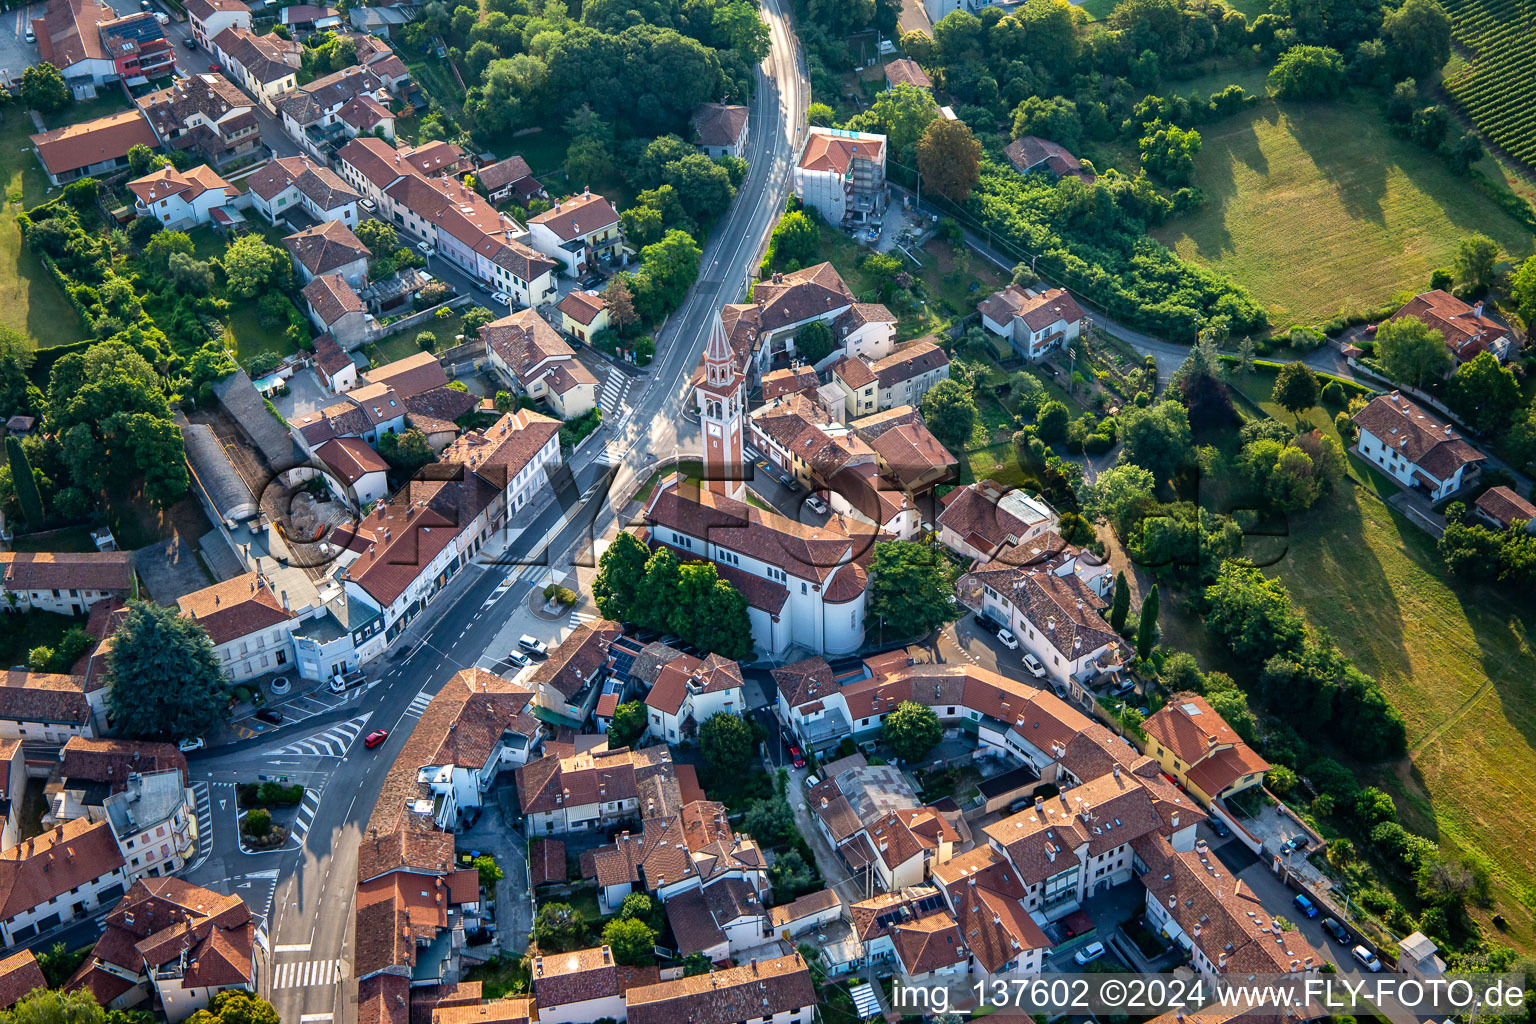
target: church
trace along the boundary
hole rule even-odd
[[[646,505],[644,538],[652,548],[669,547],[684,561],[707,560],[746,597],[755,643],[761,656],[781,657],[793,648],[813,654],[836,655],[855,652],[863,643],[869,565],[878,533],[869,523],[836,514],[823,526],[809,525],[747,503],[745,484],[749,469],[744,453],[747,422],[746,377],[736,366],[723,324],[717,314],[696,381],[695,394],[701,425],[703,480],[695,484],[676,473],[660,482]]]

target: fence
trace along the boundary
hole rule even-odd
[[[445,308],[450,309],[464,306],[473,303],[473,295],[460,295],[427,309],[407,315],[386,325],[382,325],[371,332],[368,341],[375,342],[435,319],[438,311]]]

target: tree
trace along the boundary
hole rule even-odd
[[[1186,182],[1194,172],[1194,156],[1200,151],[1202,143],[1200,134],[1192,129],[1185,129],[1158,121],[1150,125],[1138,145],[1141,163],[1146,170],[1173,184]]]
[[[623,899],[618,916],[621,920],[639,920],[650,925],[654,929],[659,929],[662,921],[660,904],[649,895],[643,892],[632,892]]]
[[[808,124],[824,127],[831,127],[835,122],[836,114],[832,107],[822,102],[813,102],[808,107],[806,113]]]
[[[89,987],[82,987],[69,992],[39,988],[23,997],[4,1015],[8,1024],[107,1024],[106,1014],[96,1001]]]
[[[1115,581],[1109,621],[1113,630],[1118,634],[1123,634],[1126,620],[1128,615],[1130,598],[1128,582],[1123,570],[1118,573]]]
[[[931,191],[959,205],[966,202],[980,175],[981,145],[964,122],[938,117],[930,123],[918,143],[917,159],[919,172]]]
[[[378,452],[400,476],[408,477],[424,466],[436,461],[437,457],[423,432],[415,427],[400,433],[387,433],[380,436],[378,444]]]
[[[261,808],[249,810],[243,823],[244,831],[258,839],[263,839],[270,835],[272,828],[272,820],[270,812]]]
[[[807,364],[814,366],[831,354],[836,343],[835,337],[830,327],[825,321],[814,320],[799,328],[794,337],[794,343],[797,356]]]
[[[1283,53],[1267,77],[1269,92],[1278,99],[1312,101],[1338,96],[1346,84],[1346,69],[1341,56],[1336,50],[1321,46],[1298,45],[1290,48]]]
[[[1382,23],[1382,33],[1385,38],[1389,60],[1395,76],[1400,78],[1409,74],[1430,78],[1442,68],[1450,56],[1451,22],[1447,13],[1437,0],[1404,0],[1401,6],[1387,14]]]
[[[901,760],[910,763],[918,762],[943,739],[943,729],[936,713],[926,705],[909,700],[901,702],[895,710],[887,714],[882,723],[882,739]]]
[[[924,396],[919,408],[930,431],[948,448],[962,452],[968,445],[978,413],[974,399],[968,389],[957,380],[947,379],[936,383]]]
[[[578,137],[571,142],[567,150],[565,165],[566,171],[572,181],[584,186],[605,177],[613,171],[613,158],[606,145],[598,139],[587,137]]]
[[[472,306],[464,310],[461,316],[462,331],[466,338],[472,338],[477,336],[480,328],[498,318],[492,310],[482,306]]]
[[[636,322],[637,316],[635,310],[633,294],[626,277],[622,275],[614,275],[604,293],[610,320],[616,330],[623,334],[628,327]]]
[[[36,530],[42,525],[45,517],[42,501],[34,474],[19,437],[9,434],[5,439],[5,443],[12,480],[23,517],[29,526]]]
[[[565,903],[553,902],[542,905],[534,916],[533,937],[542,952],[561,952],[579,948],[584,941],[585,929],[585,918],[581,911]]]
[[[777,858],[770,870],[770,878],[775,888],[775,901],[780,904],[791,901],[817,885],[817,878],[812,868],[797,850],[791,849]]]
[[[931,92],[909,83],[901,83],[879,93],[870,108],[854,116],[844,126],[851,130],[870,132],[886,135],[894,157],[901,162],[910,164],[912,151],[931,122],[939,116],[939,110]]]
[[[1416,386],[1421,386],[1442,378],[1451,365],[1452,360],[1442,335],[1415,316],[1408,315],[1389,320],[1379,325],[1375,338],[1377,354],[1391,378]]]
[[[629,531],[621,531],[599,558],[599,571],[591,586],[594,601],[600,613],[607,619],[638,624],[648,619],[637,606],[637,601],[651,551]]]
[[[72,93],[59,71],[51,62],[43,61],[26,68],[22,73],[19,92],[23,103],[28,107],[44,115],[56,113],[73,102]]]
[[[1498,244],[1483,234],[1475,233],[1460,241],[1457,254],[1453,264],[1456,280],[1474,295],[1484,294],[1492,285],[1499,253]]]
[[[127,615],[115,632],[107,670],[107,709],[118,733],[135,738],[160,737],[176,740],[203,736],[221,717],[229,700],[228,683],[206,629],[194,620],[179,615],[176,609],[138,601],[130,603]]]
[[[708,222],[727,209],[735,193],[728,169],[699,152],[689,154],[665,166],[665,183],[672,185],[688,215],[697,222]]]
[[[767,799],[754,800],[748,807],[742,822],[742,831],[764,844],[771,846],[788,841],[797,830],[793,814],[786,799],[780,795]]]
[[[157,159],[162,160],[150,147],[141,142],[130,147],[127,156],[130,172],[135,178],[144,176],[154,169]]]
[[[1119,418],[1119,433],[1124,444],[1121,459],[1148,469],[1158,480],[1168,479],[1192,452],[1192,438],[1188,412],[1179,401],[1165,400],[1157,404],[1143,408],[1131,406],[1123,410]]]
[[[170,259],[176,255],[194,256],[195,247],[190,237],[181,231],[163,231],[157,233],[144,245],[141,258],[146,270],[155,275],[164,276],[168,273]]]
[[[1136,639],[1137,656],[1146,661],[1158,641],[1159,631],[1157,622],[1160,602],[1158,587],[1155,583],[1149,590],[1141,605],[1139,622]]]
[[[630,747],[645,733],[647,725],[645,705],[637,700],[618,704],[607,731],[609,745],[613,748]]]
[[[431,352],[435,351],[438,345],[438,339],[435,333],[430,331],[422,331],[417,334],[415,341],[419,349],[424,352]]]
[[[735,715],[719,712],[709,717],[699,728],[699,740],[701,752],[707,764],[721,774],[745,770],[749,765],[752,753],[752,738],[750,728],[745,720]]]
[[[882,635],[896,638],[925,636],[956,617],[956,606],[952,603],[954,579],[951,563],[933,547],[912,541],[877,541],[870,567],[870,599],[866,616],[866,632],[877,621]]]
[[[1447,393],[1447,404],[1462,420],[1481,433],[1492,433],[1508,427],[1524,403],[1520,386],[1511,369],[1501,364],[1492,353],[1485,351],[1473,359],[1461,365],[1451,377]]]
[[[602,943],[610,947],[616,963],[629,966],[645,966],[654,962],[654,948],[656,933],[643,921],[632,918],[610,920],[604,927],[602,933]]]
[[[1511,277],[1509,284],[1511,296],[1517,305],[1521,318],[1529,325],[1536,325],[1536,256],[1531,256],[1524,261]]]
[[[1255,667],[1262,665],[1274,652],[1294,649],[1299,645],[1306,629],[1304,621],[1295,609],[1283,584],[1267,577],[1257,568],[1228,560],[1221,565],[1216,582],[1207,587],[1205,595],[1210,607],[1206,615],[1206,626],[1241,660]]]
[[[1320,388],[1317,376],[1305,364],[1293,361],[1282,367],[1277,375],[1272,394],[1273,400],[1283,409],[1292,413],[1299,422],[1300,413],[1317,405],[1320,397]]]
[[[807,265],[815,259],[820,247],[820,228],[802,210],[791,210],[782,217],[773,232],[770,243],[773,266],[777,268],[787,267],[791,262],[801,267]]]
[[[505,873],[493,857],[488,854],[483,854],[473,859],[472,866],[478,872],[480,885],[489,891],[494,892],[495,885],[505,877]]]
[[[698,276],[702,252],[695,240],[683,230],[668,230],[660,241],[642,248],[640,267],[634,278],[636,310],[646,318],[654,322],[679,305]]]
[[[1155,493],[1156,481],[1148,469],[1129,463],[1121,463],[1102,471],[1091,484],[1085,485],[1081,499],[1084,510],[1095,517],[1102,516],[1108,520],[1122,539],[1127,538],[1134,524],[1156,505]]]
[[[258,233],[249,233],[240,236],[230,243],[222,259],[229,291],[233,298],[252,298],[270,288],[280,288],[286,285],[290,274],[290,261],[286,252],[269,244]]]
[[[1082,122],[1076,103],[1061,96],[1047,97],[1037,95],[1026,97],[1014,110],[1012,124],[1012,137],[1037,136],[1056,142],[1069,150],[1076,150],[1081,142]]]
[[[1039,438],[1047,444],[1060,443],[1065,437],[1070,414],[1066,406],[1058,400],[1053,399],[1040,407],[1036,417],[1036,428]]]

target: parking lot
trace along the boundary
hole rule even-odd
[[[358,704],[366,691],[377,683],[370,682],[362,686],[355,687],[342,694],[331,693],[326,684],[320,684],[319,688],[303,693],[270,698],[260,710],[270,710],[282,715],[282,723],[269,723],[257,718],[257,710],[251,710],[230,721],[229,728],[237,739],[247,739],[330,712],[350,704]],[[309,681],[295,680],[295,684],[312,685]]]

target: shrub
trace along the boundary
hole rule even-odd
[[[437,349],[438,341],[437,337],[433,332],[427,331],[418,332],[416,339],[417,346],[424,352],[433,352]]]
[[[1338,381],[1331,381],[1322,389],[1321,398],[1324,404],[1333,407],[1341,407],[1346,404],[1347,399],[1344,389]]]
[[[244,829],[248,834],[257,838],[264,838],[271,833],[272,821],[269,811],[257,808],[248,812],[244,822]]]

